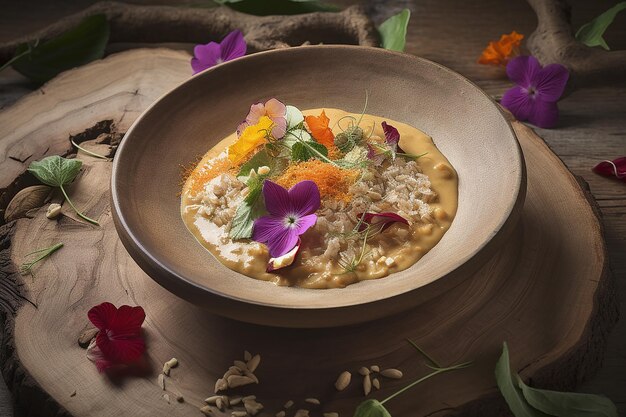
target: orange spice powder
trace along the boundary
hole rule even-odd
[[[288,189],[297,183],[304,180],[310,180],[315,182],[319,189],[321,198],[323,199],[328,198],[348,202],[352,199],[349,193],[349,188],[356,180],[359,174],[358,170],[342,169],[331,164],[322,162],[316,159],[298,163],[289,166],[282,175],[275,179],[275,182]]]
[[[203,190],[206,183],[210,181],[219,175],[230,171],[234,171],[236,167],[226,158],[216,160],[211,166],[197,169],[191,173],[190,178],[191,183],[189,188],[192,195],[194,195]]]

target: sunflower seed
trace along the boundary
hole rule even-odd
[[[240,375],[242,374],[241,370],[237,367],[232,365],[224,375],[223,378],[226,378],[231,375]]]
[[[207,406],[204,406],[200,408],[200,411],[206,416],[212,416],[213,414],[213,410],[211,407]]]
[[[258,378],[251,372],[247,370],[243,374],[253,380],[257,385],[259,382]]]
[[[92,339],[98,334],[99,330],[96,328],[90,328],[82,332],[78,339],[78,343],[81,348],[86,349],[89,345]]]
[[[343,390],[350,384],[351,380],[351,373],[347,371],[343,371],[338,377],[335,383],[335,386],[338,391],[342,391]]]
[[[246,350],[245,352],[244,350],[244,359],[246,362],[249,361],[252,357],[251,353],[250,352]]]
[[[230,401],[229,397],[224,395],[225,396],[221,396],[221,399],[225,408],[230,408]]]
[[[276,417],[285,417],[286,413],[284,410],[282,410],[275,414]]]
[[[237,405],[241,403],[242,399],[242,397],[238,396],[231,398],[229,402],[230,402],[230,405]]]
[[[245,362],[239,360],[235,360],[234,363],[235,366],[242,372],[248,371],[248,367]]]
[[[306,397],[305,402],[316,405],[320,405],[320,401],[316,398],[307,398]]]
[[[380,382],[378,378],[374,378],[372,381],[372,384],[377,390],[380,389]]]
[[[231,417],[246,417],[248,415],[246,411],[234,411],[231,413]]]
[[[164,363],[162,373],[169,376],[170,372],[170,369],[176,367],[178,364],[178,362],[176,358],[173,358],[168,361]]]
[[[259,354],[255,354],[248,362],[247,360],[247,368],[248,368],[250,372],[254,372],[258,366],[260,362],[261,358]]]
[[[217,380],[215,385],[214,392],[216,393],[220,391],[228,389],[229,386],[228,385],[227,381],[224,379],[221,378]]]
[[[157,379],[157,380],[159,387],[163,390],[165,390],[165,378],[164,374],[160,373]]]
[[[370,374],[370,370],[367,368],[363,366],[359,369],[359,374],[361,374],[363,376],[369,375]]]
[[[374,372],[380,372],[380,367],[377,365],[372,365],[370,368],[371,371]]]
[[[309,410],[304,409],[300,409],[298,410],[297,410],[294,416],[295,417],[309,417]]]
[[[371,392],[371,388],[372,388],[370,375],[368,374],[367,376],[366,374],[363,380],[363,387],[364,395],[367,396]]]
[[[248,414],[252,416],[256,415],[259,411],[263,409],[263,405],[261,403],[257,402],[254,400],[247,400],[249,401],[244,401],[244,406]]]
[[[284,405],[284,408],[287,409],[288,409],[294,405],[294,402],[292,400],[288,400]]]
[[[335,412],[325,412],[327,413],[323,413],[323,417],[339,417],[339,414]]]
[[[247,376],[233,375],[227,377],[227,384],[229,388],[234,388],[254,383],[253,379]]]
[[[163,398],[168,402],[166,403],[170,404],[170,398],[169,394],[166,393],[162,395],[162,399]]]
[[[386,369],[381,371],[380,374],[385,377],[393,379],[399,379],[403,377],[403,373],[399,370],[398,369],[390,368],[391,369]]]
[[[204,400],[205,403],[210,404],[215,404],[217,399],[218,399],[222,396],[216,395],[209,397]]]
[[[215,404],[217,408],[221,411],[225,410],[224,409],[224,404],[222,398],[223,397],[219,397],[218,399],[217,397]]]

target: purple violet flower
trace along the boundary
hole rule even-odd
[[[274,126],[272,128],[272,136],[276,139],[282,138],[286,133],[287,122],[286,121],[286,105],[275,98],[271,98],[266,103],[258,103],[251,105],[250,110],[245,120],[237,127],[237,134],[239,137],[246,127],[257,124],[262,116],[267,116],[274,122]]]
[[[394,160],[397,151],[400,135],[397,129],[384,121],[381,123],[385,137],[385,144],[375,143],[368,143],[368,153],[367,157],[377,166],[381,165],[385,158],[389,156]]]
[[[288,190],[269,180],[265,180],[263,186],[263,193],[266,209],[270,213],[255,220],[254,225],[252,239],[268,246],[270,257],[277,258],[291,251],[297,244],[300,236],[315,224],[317,220],[316,212],[320,205],[320,194],[317,185],[312,181],[306,180],[298,183]]]
[[[202,44],[194,46],[194,56],[191,60],[191,66],[193,70],[193,75],[223,62],[232,60],[244,56],[246,52],[247,46],[241,31],[235,30],[226,35],[220,43],[214,42],[210,42],[207,44]]]
[[[564,91],[569,75],[567,68],[559,64],[551,64],[542,68],[537,59],[532,56],[519,56],[509,61],[506,70],[510,79],[518,85],[506,91],[500,103],[506,108],[519,120],[527,121],[541,128],[549,128],[555,126],[558,120],[558,110],[557,103]]]

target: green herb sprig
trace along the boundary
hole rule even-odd
[[[75,159],[67,159],[56,155],[44,158],[40,161],[32,162],[28,169],[35,177],[45,184],[54,187],[59,187],[65,198],[77,215],[90,223],[100,226],[97,221],[85,215],[76,208],[67,194],[65,186],[72,182],[78,174],[82,166],[82,161]]]
[[[35,258],[29,261],[25,261],[20,267],[20,273],[24,275],[32,274],[32,270],[35,265],[41,261],[45,259],[58,250],[63,247],[64,243],[58,243],[49,247],[32,251],[24,256],[27,257],[37,255]]]

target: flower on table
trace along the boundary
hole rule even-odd
[[[287,121],[286,117],[287,111],[285,104],[274,98],[273,98],[264,103],[257,103],[252,105],[246,119],[238,126],[237,131],[238,136],[240,136],[248,126],[255,125],[260,121],[262,117],[266,116],[270,118],[274,124],[271,132],[273,138],[278,139],[282,138],[285,135],[287,126]]]
[[[193,74],[197,73],[226,61],[229,61],[244,56],[246,52],[247,46],[241,31],[235,30],[226,35],[220,43],[214,42],[210,42],[207,44],[202,44],[194,46],[194,56],[191,60],[191,66],[193,70]]]
[[[127,365],[136,361],[142,356],[145,350],[145,343],[141,331],[141,326],[145,319],[145,313],[142,307],[133,307],[123,304],[119,309],[109,302],[105,302],[90,309],[88,313],[88,318],[99,331],[96,337],[90,344],[87,350],[87,357],[95,363],[98,370],[102,372],[114,366]]]
[[[275,123],[267,116],[262,116],[256,124],[246,127],[241,134],[235,143],[229,146],[227,150],[229,161],[234,164],[238,164],[245,160],[247,156],[261,145],[268,142],[268,137]]]
[[[305,120],[309,130],[314,139],[325,146],[329,149],[334,146],[334,135],[332,131],[329,127],[330,119],[326,115],[324,109],[319,116],[306,116]]]
[[[395,159],[396,152],[397,152],[400,135],[397,129],[383,120],[382,125],[385,137],[385,144],[372,142],[368,144],[368,152],[367,156],[375,166],[380,166],[387,157],[391,157],[391,159]]]
[[[511,60],[508,64],[506,70],[509,77],[517,85],[506,91],[501,101],[502,105],[506,108],[519,120],[527,121],[541,128],[549,128],[555,126],[558,120],[558,109],[557,102],[563,93],[569,77],[569,71],[561,64],[552,64],[542,67],[536,58],[532,56],[520,56]]]
[[[620,157],[613,160],[606,160],[601,162],[594,167],[593,171],[598,174],[607,177],[614,177],[626,183],[626,156],[624,157]]]
[[[505,66],[509,60],[519,54],[519,48],[524,35],[520,34],[513,30],[510,34],[504,34],[501,36],[499,41],[491,41],[484,50],[479,58],[478,63],[486,65]]]
[[[266,210],[270,213],[255,220],[252,237],[255,241],[266,244],[271,258],[278,258],[292,251],[297,245],[299,241],[299,236],[303,234],[316,223],[318,217],[315,213],[320,206],[320,194],[317,185],[312,181],[307,180],[301,181],[288,190],[269,180],[265,180],[263,187],[263,193]]]

